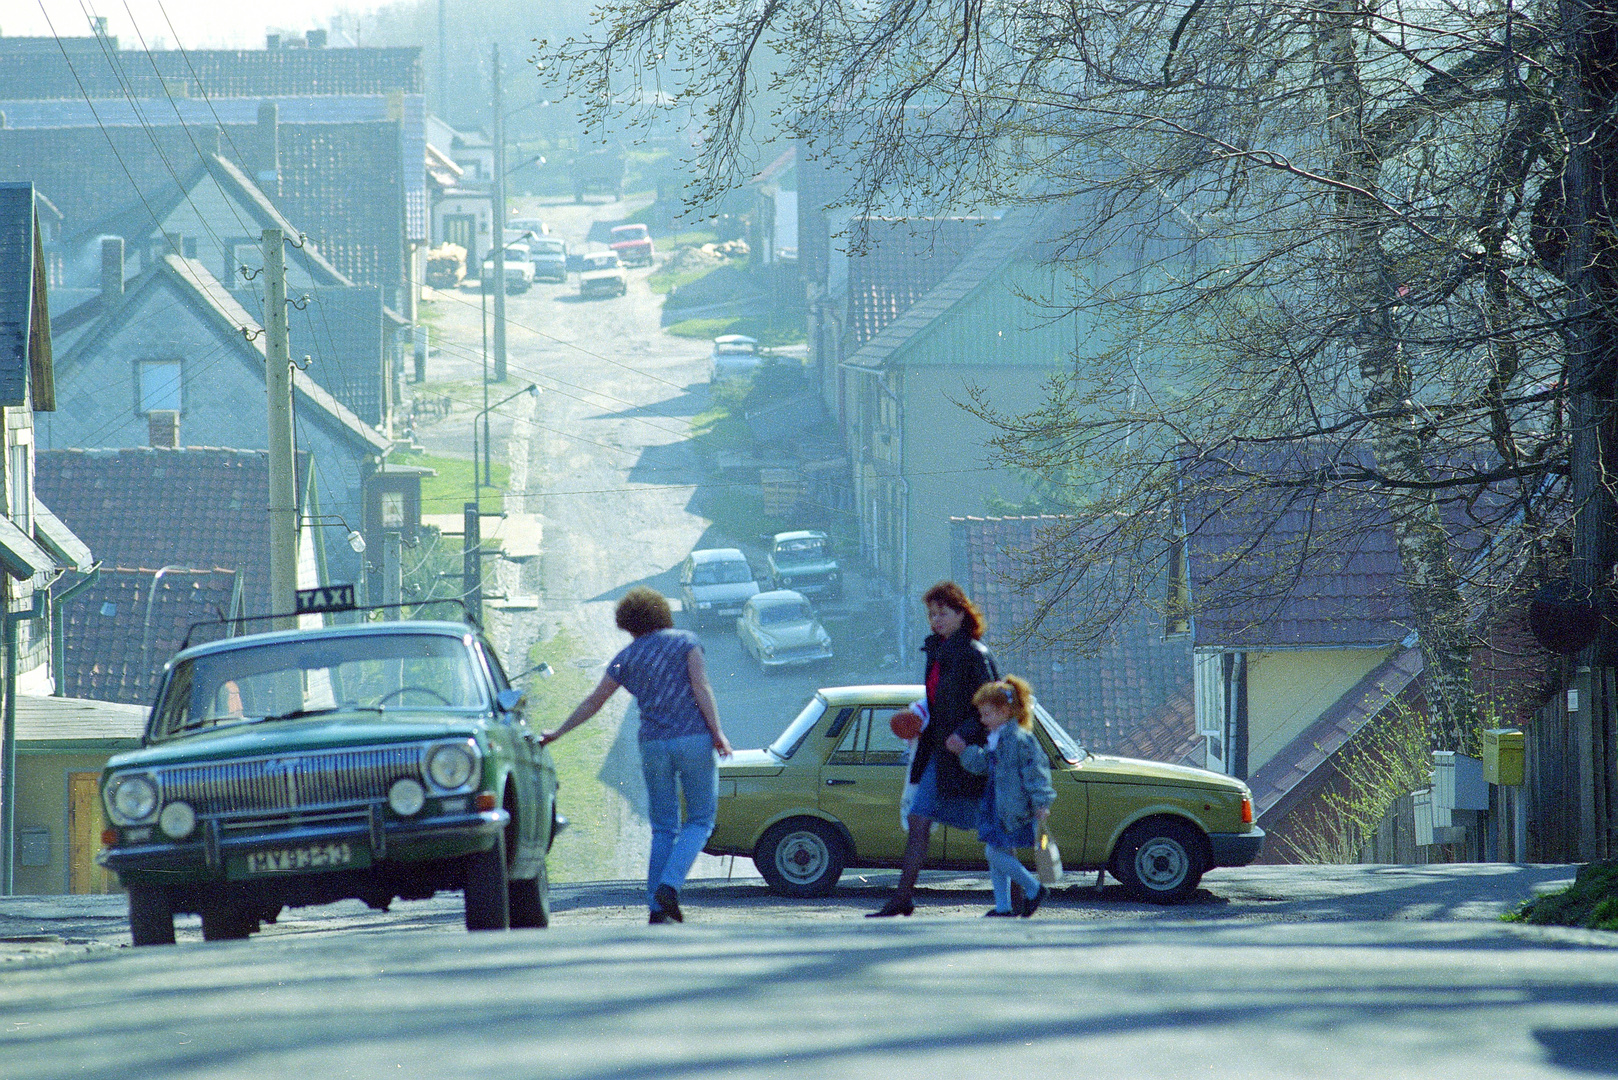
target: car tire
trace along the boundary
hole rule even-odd
[[[550,910],[549,905],[547,868],[542,860],[537,876],[532,879],[510,881],[508,885],[509,924],[511,928],[548,928]]]
[[[137,947],[155,945],[176,944],[172,908],[166,891],[160,887],[129,885],[128,890],[128,909],[132,944]]]
[[[509,929],[510,913],[504,835],[498,833],[495,844],[487,851],[467,856],[464,892],[465,927],[470,931],[497,930]]]
[[[202,935],[205,941],[244,940],[259,929],[258,920],[250,916],[237,906],[229,903],[208,904],[200,911]]]
[[[1112,863],[1112,872],[1133,900],[1161,904],[1182,903],[1195,891],[1207,866],[1206,845],[1200,833],[1189,824],[1172,818],[1154,818],[1132,825],[1119,840]]]
[[[798,818],[778,823],[764,834],[754,852],[755,865],[773,891],[784,896],[802,898],[826,896],[832,892],[845,867],[848,855],[843,838],[835,827],[824,821],[812,818]]]

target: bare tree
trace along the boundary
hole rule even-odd
[[[1070,266],[1063,294],[1040,297],[1054,316],[1082,309],[1096,329],[1033,415],[1002,415],[985,392],[969,406],[1002,425],[1002,458],[1042,477],[1069,530],[1026,575],[1054,601],[1047,635],[1081,645],[1146,591],[1180,541],[1194,542],[1199,523],[1181,511],[1244,497],[1287,508],[1329,497],[1362,506],[1394,534],[1438,709],[1434,744],[1457,749],[1478,716],[1468,674],[1470,615],[1546,548],[1577,507],[1567,499],[1569,272],[1545,254],[1569,215],[1562,176],[1570,153],[1566,83],[1573,60],[1592,38],[1568,35],[1571,0],[1438,0],[1414,5],[1368,0],[1038,0],[1016,4],[767,0],[738,9],[695,0],[623,0],[605,7],[594,39],[559,45],[552,56],[599,104],[613,101],[617,80],[663,77],[707,110],[702,176],[717,188],[742,171],[755,57],[765,47],[784,58],[772,88],[789,105],[768,121],[859,166],[850,201],[941,208],[964,201],[1045,202],[1068,223],[1051,257]],[[1280,596],[1302,568],[1353,537],[1323,530],[1312,551],[1295,553],[1260,576]],[[1580,302],[1612,325],[1612,291],[1593,290]],[[1257,604],[1250,572],[1236,593]]]

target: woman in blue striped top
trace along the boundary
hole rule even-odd
[[[660,593],[640,585],[629,590],[616,606],[616,624],[631,635],[632,641],[613,658],[599,684],[557,729],[541,734],[547,744],[593,717],[621,685],[635,697],[640,713],[639,741],[652,835],[647,891],[651,924],[683,921],[678,892],[714,827],[717,810],[717,757],[733,753],[721,726],[699,639],[692,632],[674,629],[669,603]],[[685,820],[681,823],[681,790],[684,794]]]

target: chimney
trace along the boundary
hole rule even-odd
[[[266,33],[266,50],[274,50],[280,48],[281,44],[281,35],[278,33]]]
[[[279,197],[278,109],[277,103],[268,101],[260,104],[258,111],[257,130],[257,183],[261,190],[273,199]]]
[[[109,236],[102,239],[101,250],[101,292],[103,305],[109,308],[120,300],[124,293],[124,241],[122,237]]]
[[[155,448],[179,448],[179,412],[171,410],[154,410],[148,414],[149,428],[149,445]]]
[[[328,37],[328,32],[324,29],[311,29],[306,32],[306,46],[311,49],[318,48],[323,48],[327,45]]]

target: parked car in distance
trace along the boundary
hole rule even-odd
[[[580,274],[580,296],[585,297],[598,295],[623,296],[627,291],[627,280],[617,254],[610,251],[584,254]]]
[[[833,653],[830,636],[813,613],[807,600],[802,594],[788,589],[759,593],[747,600],[736,622],[736,630],[744,648],[766,672],[788,666],[804,665],[831,660]]]
[[[836,599],[843,595],[842,576],[827,535],[821,531],[801,530],[774,534],[770,545],[766,577],[767,587],[774,589],[792,589],[804,594]]]
[[[720,794],[717,824],[705,850],[712,854],[750,856],[773,891],[790,896],[821,896],[830,892],[846,867],[895,867],[901,865],[906,838],[897,818],[906,775],[906,745],[890,731],[891,715],[925,695],[921,685],[877,685],[829,688],[818,691],[768,748],[739,750],[719,764]],[[1238,779],[1196,768],[1088,753],[1037,703],[1034,733],[1049,756],[1057,796],[1047,825],[1068,870],[1109,871],[1136,900],[1165,903],[1185,901],[1211,867],[1247,865],[1257,858],[1266,834],[1254,824],[1251,790]],[[984,870],[987,861],[976,832],[940,827],[931,835],[927,867]]]
[[[535,237],[528,242],[535,279],[557,282],[565,282],[568,274],[567,261],[567,246],[564,240],[547,237]]]
[[[757,339],[739,334],[717,336],[713,341],[710,357],[710,380],[714,381],[751,373],[763,363]]]
[[[653,242],[646,225],[637,223],[618,226],[611,228],[609,245],[625,266],[651,266],[655,257]]]
[[[760,591],[747,559],[738,548],[693,550],[682,563],[679,575],[680,595],[683,610],[688,614],[691,624],[698,628],[711,622],[728,622],[738,616],[747,600]]]
[[[504,267],[505,285],[507,293],[525,293],[531,286],[534,276],[534,269],[530,254],[525,244],[507,244],[504,256]],[[492,292],[495,258],[495,252],[490,252],[485,258],[483,265],[483,281],[487,282]]]
[[[556,774],[549,754],[522,716],[522,695],[511,687],[491,647],[473,627],[453,622],[400,621],[252,634],[184,649],[166,665],[140,748],[112,756],[100,777],[107,827],[97,862],[116,873],[128,896],[131,935],[135,946],[174,943],[174,914],[199,913],[205,940],[244,939],[286,908],[354,898],[383,910],[395,899],[426,899],[441,891],[461,891],[469,931],[548,924],[547,852],[562,823],[555,808]]]
[[[549,225],[541,219],[533,217],[515,217],[508,220],[506,227],[508,239],[516,238],[524,233],[528,233],[535,237],[549,236],[550,230]]]

